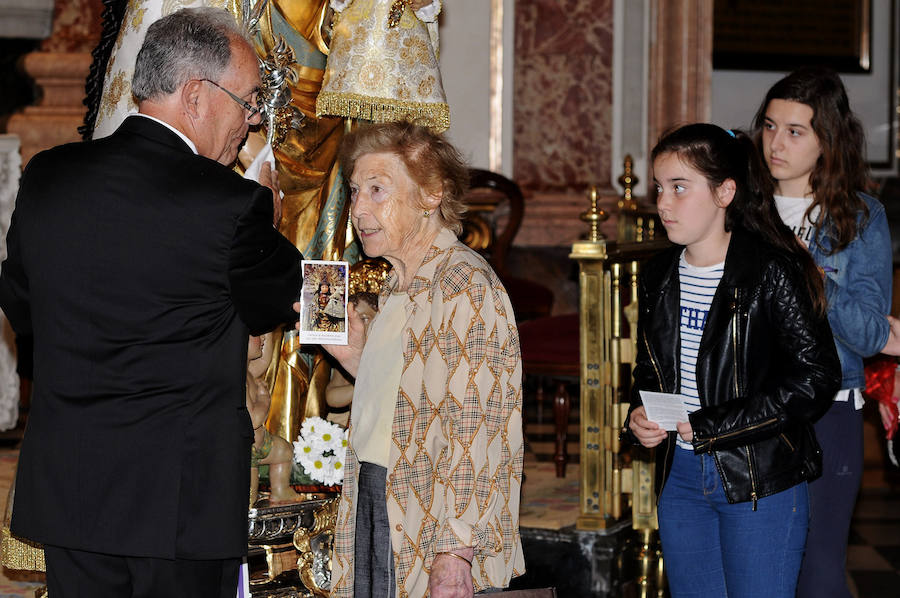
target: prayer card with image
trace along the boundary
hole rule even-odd
[[[301,301],[299,342],[314,344],[347,344],[347,309],[349,278],[349,262],[341,261],[301,260],[302,274]]]

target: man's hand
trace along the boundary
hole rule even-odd
[[[363,348],[365,344],[366,334],[364,322],[357,312],[353,303],[347,303],[348,327],[348,345],[337,345],[323,344],[322,347],[337,359],[343,368],[351,375],[356,377]],[[298,331],[300,327],[299,321],[297,327]]]
[[[273,194],[273,209],[274,213],[273,224],[277,229],[280,223],[282,214],[282,200],[277,171],[274,170],[271,163],[267,161],[262,166],[260,170],[260,178],[259,183],[264,186],[269,187]]]
[[[667,436],[667,431],[660,428],[658,424],[647,419],[646,415],[645,408],[642,406],[635,409],[631,414],[629,427],[643,446],[648,448],[652,448],[660,444]]]
[[[453,551],[465,559],[443,553],[435,555],[428,583],[431,598],[472,598],[474,590],[470,564],[466,560],[471,561],[474,555],[474,548]]]

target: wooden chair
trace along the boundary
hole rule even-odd
[[[510,275],[507,269],[507,259],[513,240],[521,225],[524,213],[524,197],[518,185],[503,175],[486,170],[470,169],[470,190],[466,198],[468,209],[460,239],[467,245],[485,256],[503,282],[514,309],[517,322],[549,315],[552,307],[553,294],[550,289],[536,282]]]
[[[554,426],[555,446],[553,458],[556,468],[556,476],[560,478],[564,477],[569,458],[567,446],[569,420],[571,409],[571,398],[567,388],[567,384],[580,381],[580,358],[579,313],[543,317],[524,322],[519,325],[519,332],[523,363],[523,370],[526,375],[538,377],[536,399],[539,411],[543,409],[545,399],[544,382],[550,380],[554,387],[552,402]]]

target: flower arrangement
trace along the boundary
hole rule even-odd
[[[345,458],[347,443],[347,434],[345,429],[338,425],[327,421],[319,417],[308,417],[303,421],[297,441],[293,442],[294,450],[294,459],[302,468],[305,474],[313,480],[329,486],[341,484],[343,479]]]

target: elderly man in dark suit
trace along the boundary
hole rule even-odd
[[[34,157],[24,173],[0,279],[0,304],[18,333],[34,335],[34,397],[20,458],[11,528],[16,535],[45,544],[49,591],[53,598],[159,597],[234,598],[239,558],[246,553],[250,448],[253,432],[244,399],[248,333],[259,334],[296,318],[293,304],[299,289],[299,252],[273,228],[273,195],[270,189],[241,178],[229,168],[250,125],[260,122],[255,100],[260,83],[256,56],[228,13],[213,8],[175,12],[152,25],[136,62],[133,90],[141,108],[109,138],[54,148]]]

